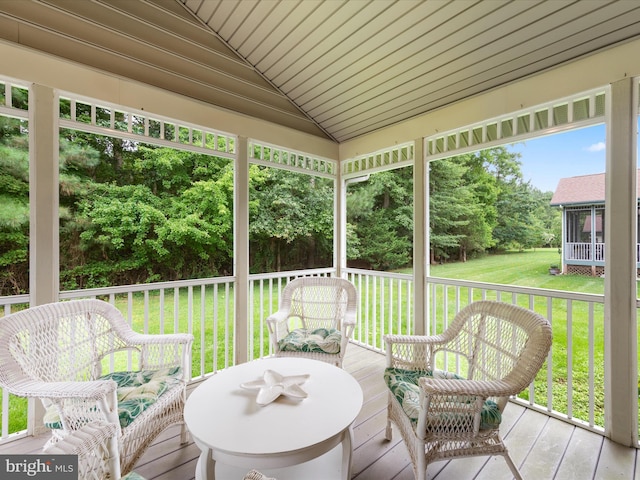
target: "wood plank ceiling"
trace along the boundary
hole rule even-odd
[[[201,100],[228,109],[341,142],[365,134],[636,37],[640,36],[640,2],[594,0],[109,0],[0,0],[0,38]]]

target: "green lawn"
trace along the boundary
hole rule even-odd
[[[559,264],[560,257],[556,249],[537,249],[518,252],[511,252],[491,255],[461,263],[453,263],[431,266],[431,276],[437,277],[469,280],[501,284],[600,294],[604,293],[604,279],[600,277],[590,277],[574,275],[550,275],[548,271],[551,264]]]

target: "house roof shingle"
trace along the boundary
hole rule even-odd
[[[597,204],[605,202],[605,173],[601,173],[565,178],[560,179],[550,203],[551,206],[589,204]],[[637,191],[640,192],[640,169],[637,176]]]
[[[564,178],[561,178],[551,200],[550,204],[554,206],[572,204],[581,204],[604,203],[605,197],[605,173],[595,174]]]

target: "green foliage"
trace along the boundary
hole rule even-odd
[[[62,288],[68,289],[232,274],[234,175],[232,162],[220,158],[62,128],[60,135],[60,246]],[[519,158],[502,147],[432,162],[429,174],[431,250],[432,262],[476,256],[490,250],[559,244],[560,236],[560,213],[548,206],[550,197],[522,181]],[[332,266],[333,262],[333,213],[334,185],[332,180],[255,165],[250,166],[249,227],[250,261],[252,273]],[[372,174],[368,182],[349,184],[347,195],[347,259],[353,264],[383,270],[402,268],[413,263],[413,171],[412,167]],[[27,122],[0,117],[0,261],[6,268],[0,276],[1,294],[28,291],[29,168]],[[201,142],[201,131],[189,138],[187,130],[165,124],[165,134],[177,134],[181,143]],[[265,148],[260,154],[269,157],[288,156]],[[126,127],[127,119],[117,115],[116,130]],[[91,112],[78,104],[76,114],[83,118]],[[220,148],[234,148],[227,139],[218,138]],[[61,101],[62,115],[70,115],[70,104]],[[133,119],[133,129],[141,128],[141,119]]]
[[[377,270],[385,270],[401,268],[411,264],[412,260],[413,228],[413,167],[405,167],[401,169],[377,173],[370,176],[368,181],[349,185],[347,196],[347,228],[348,240],[347,259],[358,260]]]
[[[87,192],[75,205],[76,210],[72,220],[65,224],[66,233],[79,239],[74,248],[83,258],[82,264],[68,265],[66,280],[78,286],[96,286],[117,278],[133,283],[144,281],[177,279],[198,276],[213,276],[221,271],[228,272],[232,250],[232,209],[228,187],[232,170],[224,171],[217,169],[221,176],[217,179],[189,182],[183,178],[159,183],[148,177],[146,184],[126,185],[99,183],[86,183]],[[162,150],[156,158],[163,158],[167,169],[171,169],[168,152]],[[184,161],[178,154],[176,170],[184,170]]]
[[[28,144],[26,122],[15,119],[0,116],[0,268],[0,295],[24,293],[28,291],[28,273],[29,218],[29,167]]]
[[[267,167],[252,166],[250,180],[250,216],[249,223],[251,266],[253,272],[281,271],[286,265],[288,269],[295,268],[311,268],[332,265],[333,219],[333,182],[324,179]]]
[[[561,238],[561,213],[549,206],[552,192],[542,192],[523,180],[519,155],[508,151],[505,147],[498,147],[469,154],[431,162],[429,175],[431,250],[432,264],[452,258],[465,261],[468,255],[476,256],[490,250],[500,251],[545,246],[558,246]]]
[[[472,203],[473,191],[464,183],[464,176],[469,168],[456,158],[431,162],[429,166],[430,170],[429,176],[430,224],[429,223],[432,254],[432,260],[439,258],[447,258],[455,252],[465,237],[464,230],[468,229],[473,219],[475,210]]]
[[[62,289],[72,289],[232,274],[234,178],[233,163],[226,159],[61,128],[60,135],[60,256]],[[333,260],[333,180],[252,166],[250,243],[254,270],[261,271],[329,266]],[[29,164],[26,122],[0,117],[0,231],[1,261],[5,268],[0,276],[1,293],[20,293],[28,290]],[[169,135],[177,134],[181,143],[202,142],[201,131],[190,140],[187,130],[178,128],[176,132],[164,130]],[[227,151],[236,148],[228,138],[218,138],[219,147]],[[91,113],[80,104],[75,106],[77,118],[84,118]],[[127,126],[127,119],[116,115],[116,131]],[[62,100],[61,114],[69,117],[71,104]],[[139,129],[139,120],[133,118],[133,129]],[[204,140],[210,143],[216,140],[211,136]]]

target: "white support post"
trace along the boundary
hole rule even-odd
[[[29,118],[30,191],[29,195],[30,207],[30,302],[31,306],[57,301],[59,292],[59,215],[58,211],[59,199],[58,193],[59,173],[58,131],[53,88],[33,84],[31,90]]]
[[[560,263],[561,273],[565,274],[569,272],[567,272],[566,257],[565,257],[567,249],[566,243],[567,233],[567,212],[566,208],[562,204],[561,209],[562,220],[561,243]]]
[[[29,109],[29,182],[30,224],[29,277],[30,305],[35,306],[57,301],[59,297],[59,199],[58,191],[59,177],[59,135],[54,92],[52,88],[33,84],[30,90]],[[44,409],[40,401],[30,400],[28,410],[28,433],[38,434],[45,430],[42,420]]]
[[[605,237],[607,245],[605,257],[605,434],[615,442],[629,446],[637,445],[638,438],[637,359],[636,259],[637,201],[636,185],[637,169],[636,141],[637,117],[637,84],[630,78],[625,78],[612,84],[609,105],[609,120],[606,143],[607,152],[606,165]]]
[[[346,238],[347,212],[346,206],[347,184],[342,175],[341,165],[338,162],[338,175],[336,180],[334,180],[334,247],[334,258],[333,263],[336,268],[336,277],[343,277],[343,271],[347,265],[347,242]]]
[[[424,152],[424,142],[421,137],[414,142],[413,198],[414,208],[414,224],[413,243],[414,247],[413,258],[413,276],[414,290],[413,294],[414,308],[414,335],[425,335],[427,331],[427,317],[428,301],[426,277],[428,273],[429,253],[428,188],[428,170]]]
[[[244,363],[250,359],[248,348],[249,342],[249,323],[251,319],[251,313],[249,303],[249,161],[248,142],[246,137],[238,137],[238,158],[235,165],[234,206],[234,241],[235,309],[235,359],[237,363]]]

